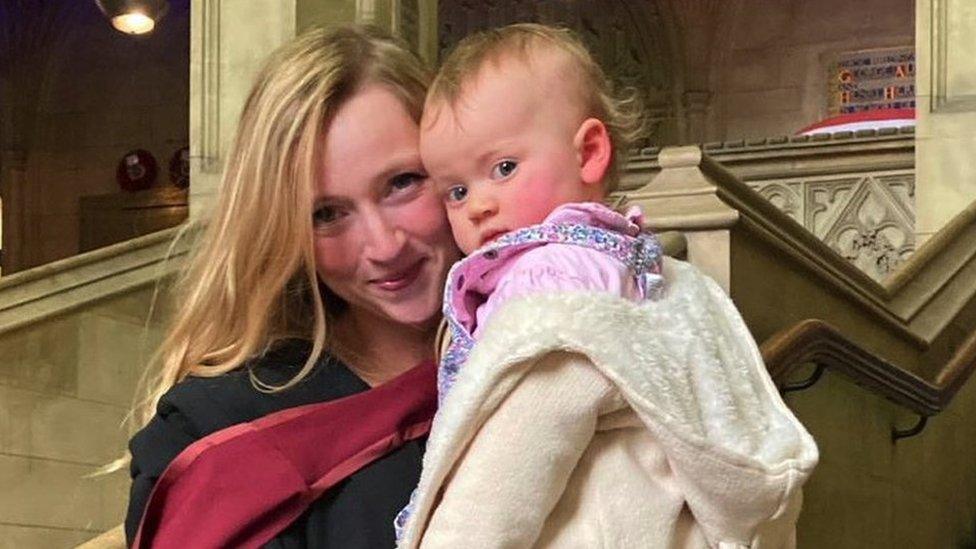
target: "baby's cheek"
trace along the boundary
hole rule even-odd
[[[478,234],[461,209],[456,210],[449,210],[447,215],[449,222],[452,235],[454,240],[465,253],[470,253],[473,249],[477,247]]]
[[[538,182],[529,189],[519,195],[513,205],[521,225],[526,226],[541,223],[559,204],[559,195],[555,186],[546,182]]]

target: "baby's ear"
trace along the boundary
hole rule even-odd
[[[581,124],[574,138],[574,144],[577,152],[582,182],[589,184],[602,184],[612,159],[612,147],[609,133],[604,123],[596,118],[587,118]]]

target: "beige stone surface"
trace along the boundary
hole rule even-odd
[[[0,384],[54,394],[71,394],[77,387],[77,318],[66,317],[52,320],[40,329],[28,329],[0,335],[0,355],[3,359],[0,363]]]
[[[357,17],[357,5],[361,3],[354,0],[329,0],[325,1],[311,0],[295,0],[296,28],[300,32],[314,26],[323,26],[328,27],[355,21]],[[387,4],[386,9],[388,11],[389,0],[380,0],[368,3],[374,6],[378,4]]]
[[[106,490],[105,485],[126,483],[127,479],[121,474],[90,479],[85,476],[93,472],[91,466],[27,457],[0,454],[0,484],[5,488],[0,494],[0,522],[58,529],[66,528],[99,531],[111,528],[122,519],[117,502],[108,500],[119,497],[118,490]]]
[[[123,454],[128,436],[121,424],[131,405],[135,384],[160,339],[161,327],[170,309],[162,305],[154,316],[146,320],[153,288],[147,287],[102,300],[59,317],[36,322],[26,328],[0,335],[0,448],[0,547],[37,548],[73,546],[119,523],[124,517],[129,480],[124,470],[105,476],[85,478],[97,469]]]
[[[144,322],[136,323],[94,313],[83,313],[84,319],[79,330],[79,343],[77,367],[78,374],[76,395],[80,398],[126,407],[130,405],[133,397],[132,390],[144,365],[148,363],[160,340],[160,331],[147,328]],[[148,301],[149,296],[141,294]]]
[[[194,218],[206,217],[219,183],[220,171],[225,155],[233,136],[241,110],[254,78],[268,54],[296,33],[296,3],[292,0],[282,2],[271,0],[193,0],[191,22],[189,128],[191,148],[191,180],[190,215]]]
[[[77,529],[56,529],[6,524],[0,523],[0,549],[26,549],[41,548],[48,549],[73,547],[92,537],[96,532]]]
[[[817,441],[821,452],[821,462],[806,487],[798,531],[799,547],[864,548],[926,548],[961,547],[976,540],[976,433],[971,422],[960,417],[952,410],[973,407],[976,395],[971,387],[961,393],[948,411],[933,418],[921,435],[893,443],[889,439],[891,427],[908,428],[915,419],[893,405],[859,388],[842,376],[827,373],[816,386],[803,392],[789,394],[786,400]]]
[[[128,408],[65,396],[48,394],[8,387],[0,386],[0,402],[4,402],[0,418],[0,440],[3,444],[3,452],[15,455],[22,455],[81,464],[100,466],[121,455],[124,451],[125,433],[122,428],[122,422]],[[128,384],[129,394],[132,385]]]
[[[917,209],[916,231],[920,242],[927,239],[976,198],[976,165],[973,161],[973,152],[976,148],[976,104],[973,94],[976,80],[976,47],[971,37],[976,30],[976,6],[966,2],[935,2],[928,0],[916,0],[918,24],[916,30],[918,76],[917,143],[916,157],[918,182],[916,199]]]

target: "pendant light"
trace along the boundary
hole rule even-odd
[[[129,34],[143,34],[153,31],[157,22],[168,12],[169,4],[167,0],[95,0],[98,6],[115,28],[121,32]]]

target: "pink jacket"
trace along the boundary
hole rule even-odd
[[[441,399],[446,393],[493,312],[513,298],[546,293],[585,291],[612,295],[636,301],[653,298],[662,287],[660,246],[653,235],[641,232],[642,213],[636,206],[623,215],[597,203],[570,203],[557,208],[540,224],[510,232],[474,252],[453,267],[448,276],[444,299],[444,314],[450,329],[451,343],[441,362],[438,378]]]
[[[453,293],[468,306],[455,307],[459,317],[476,341],[493,311],[512,298],[553,291],[599,291],[637,301],[642,300],[644,296],[633,273],[625,263],[597,250],[573,244],[557,242],[537,245],[495,263],[477,251],[468,259],[464,268],[454,274],[465,281]],[[544,220],[543,225],[565,224],[590,226],[632,237],[639,235],[642,214],[636,206],[623,215],[595,202],[561,205]],[[483,301],[471,312],[472,296],[482,296]],[[481,276],[463,276],[474,271],[482,271]]]

